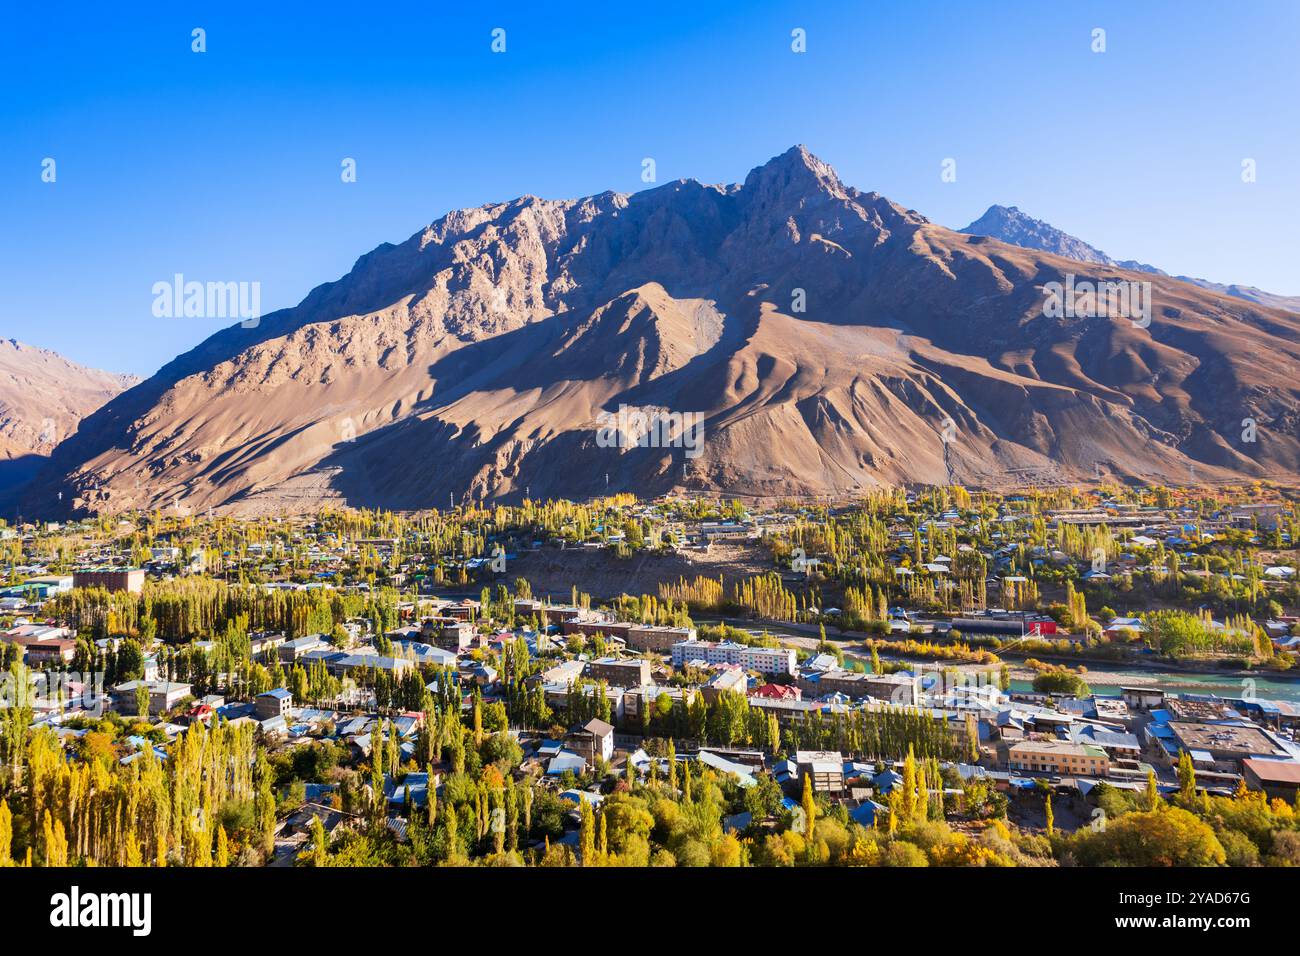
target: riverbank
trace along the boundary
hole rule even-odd
[[[1027,691],[1032,687],[1033,671],[1022,664],[1029,658],[1086,669],[1084,676],[1093,692],[1108,696],[1118,695],[1123,687],[1146,687],[1176,693],[1195,692],[1235,698],[1246,697],[1283,700],[1300,703],[1300,671],[1276,672],[1259,669],[1196,669],[1183,662],[1149,661],[1118,661],[1057,654],[993,651],[1008,665],[1014,690]],[[697,624],[724,623],[737,628],[768,631],[789,646],[812,651],[820,639],[820,627],[810,624],[731,618],[697,619]],[[827,640],[840,645],[846,660],[869,663],[870,655],[866,641],[879,637],[863,631],[827,632]],[[948,661],[890,652],[879,654],[882,660],[904,664],[919,664],[946,669],[985,671],[996,665]]]

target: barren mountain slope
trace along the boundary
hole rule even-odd
[[[24,344],[14,339],[2,339],[0,343],[0,493],[9,492],[31,476],[59,442],[75,431],[83,418],[139,379],[134,376],[115,374],[81,366],[52,351]]]
[[[56,453],[48,476],[25,502],[33,513],[63,505],[95,511],[166,505],[251,511],[315,506],[325,500],[399,508],[442,507],[454,496],[584,495],[614,488],[653,493],[678,485],[748,494],[847,492],[877,483],[962,481],[990,486],[1115,474],[1181,481],[1296,472],[1300,317],[1157,275],[1077,261],[941,228],[881,197],[843,185],[829,167],[798,146],[726,188],[684,180],[632,195],[607,193],[579,201],[523,200],[450,214],[404,242],[364,255],[347,277],[314,290],[298,307],[265,317],[257,329],[227,328],[102,409]],[[1075,277],[1152,281],[1154,309],[1149,329],[1121,317],[1051,318],[1044,314],[1043,284]],[[597,443],[598,417],[623,405],[704,414],[704,444],[697,459],[680,448],[606,448]],[[1258,421],[1259,441],[1241,441],[1244,418]]]

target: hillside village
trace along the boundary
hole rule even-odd
[[[6,673],[0,862],[315,865],[490,862],[556,865],[1023,865],[1300,863],[1300,697],[1271,699],[1258,684],[1287,681],[1300,653],[1294,500],[1273,489],[1048,491],[1001,497],[954,489],[882,493],[848,505],[613,498],[460,509],[413,516],[348,511],[262,521],[165,513],[1,530],[0,661]],[[543,592],[520,569],[563,565],[570,555],[615,567],[636,561],[649,582],[665,564],[653,593],[591,594],[579,579],[563,595]],[[1156,667],[1217,675],[1240,692],[1217,694],[1161,687],[1143,672]],[[1088,680],[1098,670],[1133,677],[1094,691]],[[725,556],[745,552],[744,572],[728,574]],[[134,822],[124,808],[153,807]]]

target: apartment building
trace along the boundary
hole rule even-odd
[[[611,657],[605,657],[588,662],[585,669],[585,676],[594,681],[603,681],[610,685],[622,687],[642,686],[651,682],[651,670],[650,663],[643,659],[619,659]]]
[[[626,643],[632,625],[627,623],[608,621],[597,621],[570,619],[562,622],[561,629],[564,634],[578,634],[586,638],[591,638],[599,634],[607,638],[618,638]]]
[[[668,654],[674,644],[684,641],[697,640],[697,632],[695,628],[677,627],[662,625],[630,624],[625,638],[627,647],[637,650]]]
[[[1008,767],[1013,771],[1029,773],[1046,773],[1064,776],[1105,776],[1109,771],[1109,759],[1104,750],[1096,746],[1075,744],[1059,741],[1021,741],[1009,747],[1007,753]]]
[[[74,570],[73,583],[74,588],[101,587],[109,591],[125,591],[131,593],[142,593],[146,572],[140,568],[92,568]]]
[[[812,700],[830,694],[841,694],[854,700],[871,699],[886,701],[903,706],[916,706],[919,701],[919,681],[918,677],[902,674],[874,675],[838,669],[829,671],[801,671],[795,685]]]
[[[689,640],[676,643],[671,647],[672,663],[677,668],[693,661],[702,661],[708,664],[733,664],[765,674],[795,674],[796,658],[794,649],[755,647],[728,641],[716,642]]]

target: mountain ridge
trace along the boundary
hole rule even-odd
[[[359,258],[345,277],[315,287],[298,306],[264,317],[257,328],[225,328],[97,412],[62,446],[24,503],[28,509],[85,512],[168,506],[266,512],[335,502],[407,509],[438,506],[467,492],[484,498],[709,489],[747,495],[849,494],[877,484],[965,482],[992,485],[1110,476],[1175,480],[1297,472],[1297,391],[1284,369],[1300,359],[1300,320],[1291,314],[1208,292],[1170,277],[1075,260],[946,229],[880,195],[843,184],[830,166],[797,145],[728,186],[678,180],[632,194],[609,192],[567,201],[527,198],[446,213],[399,244],[384,243]],[[1044,313],[1044,285],[1069,273],[1101,280],[1136,276],[1153,282],[1156,304],[1149,329],[1110,318],[1053,318]],[[707,439],[700,458],[686,461],[680,448],[602,448],[595,441],[597,418],[624,404],[702,413]],[[1266,423],[1256,447],[1232,440],[1249,414]]]
[[[986,236],[1016,245],[1050,252],[1080,261],[1111,265],[1119,268],[1161,275],[1171,274],[1152,265],[1132,260],[1116,260],[1090,244],[1047,223],[1022,212],[1018,207],[993,204],[982,216],[959,231],[968,234]],[[1224,283],[1183,275],[1174,275],[1176,279],[1193,284],[1208,290],[1300,314],[1300,296],[1285,296],[1234,283]]]
[[[140,381],[135,375],[106,372],[81,365],[52,350],[30,345],[11,337],[0,339],[0,496],[11,497],[36,472],[58,443],[76,430],[83,419],[113,397]]]

